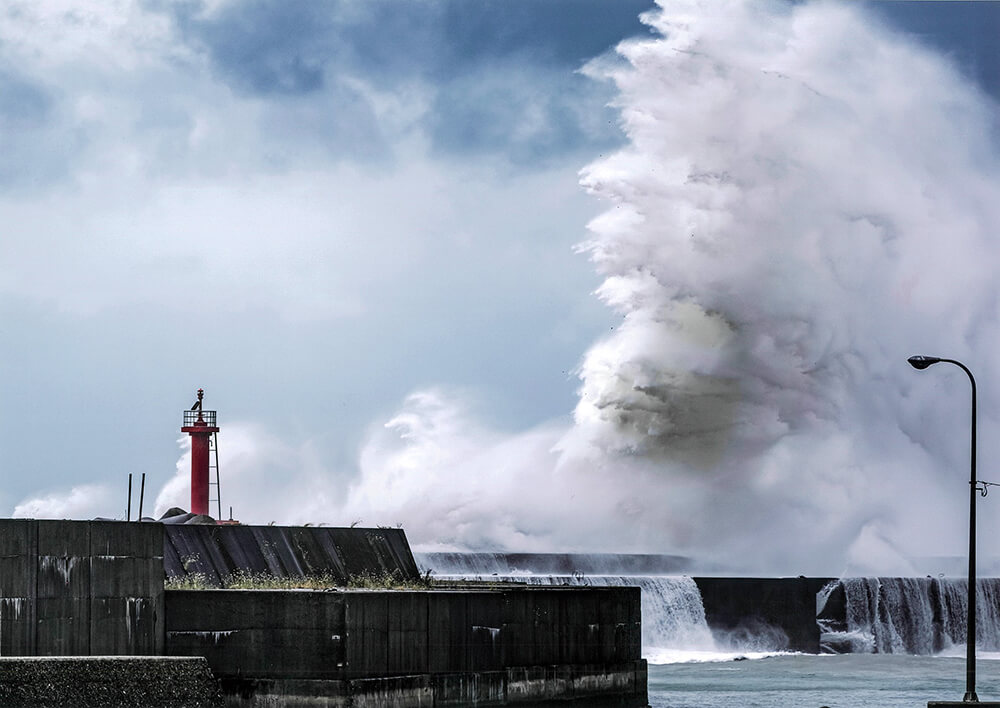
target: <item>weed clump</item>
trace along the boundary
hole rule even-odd
[[[416,580],[403,577],[398,571],[365,571],[349,576],[346,583],[341,582],[328,573],[323,573],[300,576],[277,576],[271,573],[240,570],[224,578],[220,584],[216,586],[201,572],[192,572],[180,577],[165,579],[165,589],[172,590],[232,589],[257,590],[287,590],[300,589],[323,590],[359,589],[372,590],[423,590],[430,589],[434,583],[429,570]]]

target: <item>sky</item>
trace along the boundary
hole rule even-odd
[[[826,556],[842,567],[912,570],[913,555],[951,554],[964,522],[959,514],[926,523],[944,503],[962,511],[968,403],[960,371],[909,371],[904,358],[919,351],[965,359],[981,376],[983,478],[998,451],[987,433],[1000,390],[991,380],[989,348],[997,337],[993,188],[997,185],[998,4],[954,2],[746,2],[534,0],[122,0],[97,4],[58,0],[24,0],[0,9],[0,479],[0,513],[41,518],[125,517],[127,476],[147,474],[146,514],[187,502],[187,450],[178,428],[199,387],[219,417],[223,505],[245,522],[401,525],[419,548],[640,551],[756,559],[768,567]]]

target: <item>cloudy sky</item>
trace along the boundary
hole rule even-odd
[[[609,533],[613,548],[696,552],[698,527],[675,522],[680,513],[700,514],[709,490],[734,486],[703,432],[720,422],[715,406],[681,405],[693,429],[663,427],[634,395],[663,390],[675,402],[692,391],[673,374],[685,366],[700,377],[706,361],[649,354],[687,328],[714,337],[704,313],[730,312],[727,327],[753,319],[721,294],[719,283],[753,283],[769,266],[738,274],[689,262],[699,273],[720,272],[693,284],[667,267],[679,254],[658,248],[658,233],[635,237],[606,210],[626,206],[649,215],[640,198],[663,187],[640,180],[688,149],[703,163],[719,134],[694,135],[730,110],[765,125],[786,106],[761,107],[735,83],[723,99],[676,78],[686,70],[646,59],[676,55],[687,30],[725,67],[752,65],[838,99],[848,118],[807,125],[801,111],[772,122],[802,139],[793,146],[755,145],[755,161],[828,150],[822,138],[883,121],[884,131],[854,136],[872,161],[912,108],[943,120],[945,136],[931,119],[898,147],[912,151],[932,142],[962,152],[960,163],[932,173],[957,185],[935,226],[967,228],[970,255],[992,214],[958,216],[995,177],[996,125],[989,118],[1000,90],[1000,63],[994,54],[1000,7],[992,3],[889,2],[843,8],[833,3],[708,3],[632,0],[120,0],[98,4],[59,0],[13,0],[0,11],[0,449],[2,513],[43,517],[124,517],[127,474],[148,474],[147,510],[186,502],[181,413],[204,387],[207,407],[219,410],[224,504],[245,521],[401,524],[423,546],[535,549],[590,545],[592,523]],[[850,437],[852,426],[836,425],[837,436],[779,426],[748,434],[739,420],[816,414],[753,387],[771,376],[726,364],[711,375],[743,382],[726,446],[755,468],[753,487],[722,504],[755,506],[754,519],[789,499],[761,492],[761,476],[802,463],[788,448]],[[897,550],[906,522],[881,526],[881,505],[850,521],[833,542],[875,554]],[[869,298],[878,263],[854,249],[828,257],[856,275],[861,299]],[[827,316],[838,302],[831,296],[791,314],[764,296],[760,322]],[[845,337],[870,335],[898,315],[867,319],[860,306],[843,306]],[[921,377],[927,396],[894,381],[886,398],[926,407],[955,381],[939,386]],[[943,438],[915,463],[930,472],[963,453]],[[651,277],[674,288],[651,308],[634,276],[655,262]],[[956,353],[987,367],[986,344],[949,329]],[[993,276],[972,256],[946,272],[974,285]],[[662,514],[641,508],[650,489],[685,500]],[[863,376],[854,369],[848,385],[814,377],[809,385],[851,396]],[[910,439],[937,419],[902,417],[892,431]],[[996,328],[992,292],[966,318]],[[900,326],[898,344],[920,343],[926,319]],[[903,228],[909,203],[867,222]],[[924,96],[888,95],[911,80],[931,82]],[[858,469],[873,447],[865,443],[842,460],[846,469]],[[762,234],[783,203],[756,212]],[[730,389],[701,389],[697,400],[725,400]],[[577,495],[588,498],[561,517],[550,512]],[[895,180],[917,168],[902,162],[884,177]],[[694,137],[661,145],[658,138],[684,130]],[[738,148],[719,163],[740,172]],[[606,374],[633,393],[609,393]],[[881,381],[886,367],[873,363],[863,372]],[[835,42],[844,42],[843,63],[829,59]],[[781,35],[786,59],[777,59],[771,37]],[[711,469],[695,482],[677,469]],[[793,188],[827,184],[807,174]],[[666,189],[656,203],[689,198]],[[676,308],[695,304],[697,324]],[[811,513],[842,514],[837,504]]]

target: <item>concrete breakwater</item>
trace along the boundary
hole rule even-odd
[[[367,571],[415,581],[419,574],[401,529],[326,529],[266,527],[169,527],[151,523],[0,520],[0,657],[150,656],[163,655],[202,657],[223,688],[227,705],[443,706],[528,704],[546,701],[632,706],[646,704],[646,663],[641,659],[639,590],[635,588],[477,588],[425,591],[298,591],[164,590],[164,577],[195,574],[210,581],[238,571],[284,576],[319,574],[336,579]],[[76,706],[131,705],[107,700],[82,663],[60,670],[62,658],[18,665],[24,678],[1,705],[60,705],[54,701],[33,703],[48,680],[44,671],[59,671]],[[150,670],[149,690],[170,679]],[[120,663],[103,675],[127,681]]]
[[[419,572],[402,529],[337,528],[331,527],[236,526],[163,526],[154,524],[163,530],[162,551],[163,569],[168,579],[176,579],[196,575],[209,585],[219,586],[224,579],[235,574],[263,574],[277,578],[322,575],[332,582],[342,584],[361,574],[392,576],[399,580],[418,580]]]
[[[383,700],[392,705],[500,705],[548,700],[603,700],[622,705],[646,705],[646,666],[640,655],[639,589],[635,588],[507,588],[494,590],[317,592],[313,591],[226,590],[166,591],[166,647],[169,654],[204,656],[231,696],[240,696],[246,705],[265,705],[269,700],[304,701],[303,691],[327,697],[336,705],[349,699],[356,705]]]

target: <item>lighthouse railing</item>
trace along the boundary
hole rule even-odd
[[[192,427],[198,425],[205,425],[211,427],[217,427],[217,411],[213,410],[185,410],[183,416],[183,427]],[[200,416],[201,422],[198,421]]]

